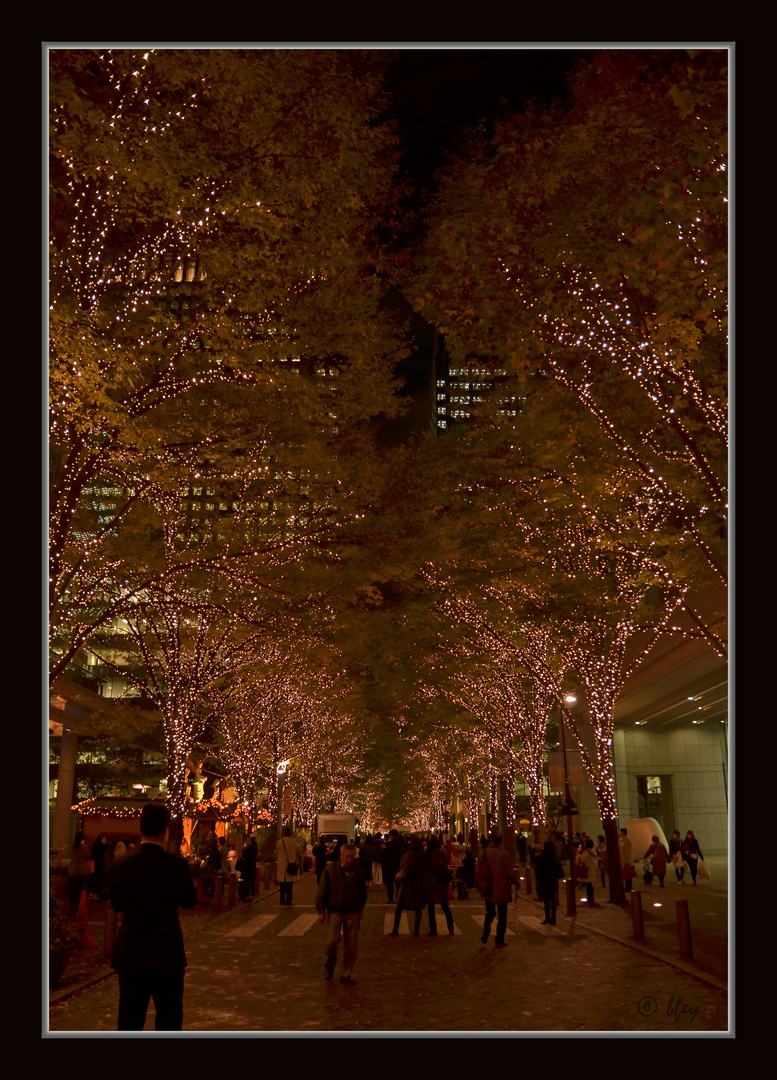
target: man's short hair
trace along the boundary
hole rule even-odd
[[[139,824],[141,835],[148,837],[159,837],[169,825],[171,817],[170,811],[165,804],[152,804],[144,806],[140,816]]]
[[[344,852],[352,852],[356,853],[357,851],[356,845],[351,843],[347,843],[340,846],[340,855]]]
[[[496,831],[492,831],[489,835],[489,841],[494,844],[498,844],[502,842],[502,836],[500,832]]]

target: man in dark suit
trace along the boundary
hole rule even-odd
[[[110,880],[111,907],[116,911],[125,913],[113,953],[112,964],[118,974],[120,992],[118,1026],[119,1031],[141,1031],[144,1027],[149,1001],[153,996],[156,1013],[155,1030],[181,1030],[183,1018],[183,993],[186,959],[177,907],[192,908],[196,902],[196,893],[188,866],[184,858],[165,851],[171,812],[162,804],[149,804],[143,808],[140,819],[141,844],[138,849],[114,862],[111,867]]]

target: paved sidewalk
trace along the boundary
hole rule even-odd
[[[635,939],[631,897],[625,905],[609,903],[609,887],[602,888],[598,880],[595,884],[595,907],[591,908],[583,899],[586,891],[578,889],[576,893],[576,914],[573,920],[566,919],[566,896],[562,882],[558,916],[614,940],[695,976],[722,990],[727,990],[729,952],[728,859],[711,857],[706,860],[711,872],[711,880],[692,885],[689,876],[682,886],[677,882],[673,869],[665,876],[665,888],[660,888],[657,879],[647,888],[640,877],[634,880],[633,892],[641,897],[643,938]],[[686,901],[688,905],[692,954],[690,958],[681,956],[678,928],[677,901]],[[534,892],[528,896],[523,888],[516,897],[515,904],[542,912],[542,905]]]
[[[317,924],[314,911],[315,877],[309,873],[295,886],[294,907],[280,907],[276,888],[262,892],[254,905],[239,905],[216,916],[207,908],[182,913],[188,959],[182,1034],[160,1033],[158,1037],[191,1037],[216,1031],[251,1037],[273,1037],[289,1031],[299,1034],[467,1034],[487,1032],[533,1037],[549,1032],[648,1032],[656,1034],[728,1034],[728,1005],[725,984],[727,890],[724,869],[711,860],[714,881],[688,897],[695,957],[683,962],[674,946],[669,914],[686,889],[643,890],[646,940],[635,943],[629,911],[608,903],[566,919],[563,899],[557,928],[541,926],[542,910],[535,898],[521,893],[509,909],[507,950],[479,943],[484,905],[478,897],[451,904],[457,933],[450,939],[438,912],[439,937],[427,938],[428,922],[424,914],[420,938],[387,936],[394,912],[383,889],[371,888],[364,920],[353,989],[323,981],[324,928]],[[49,1037],[86,1032],[115,1035],[118,982],[108,969],[97,964],[90,977],[51,996],[48,1023]],[[154,1006],[150,1008],[145,1033],[153,1034]]]

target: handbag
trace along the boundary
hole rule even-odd
[[[635,867],[631,864],[625,864],[622,869],[622,878],[633,878],[637,876]]]
[[[407,866],[403,865],[400,869],[395,875],[395,881],[400,882],[404,881],[407,875]]]
[[[704,880],[711,880],[711,873],[704,859],[700,859],[698,862],[698,866],[697,871],[698,877]]]
[[[285,873],[289,876],[296,876],[299,872],[299,868],[298,864],[294,861],[289,860],[288,849],[284,843],[284,848],[286,851],[288,861]]]
[[[580,880],[584,880],[588,879],[589,875],[588,867],[580,863],[576,863],[575,867],[575,871],[576,877]]]

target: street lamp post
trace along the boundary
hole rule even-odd
[[[576,916],[575,877],[575,866],[572,827],[572,813],[578,809],[572,802],[569,783],[569,775],[565,736],[565,721],[564,710],[562,709],[560,728],[560,736],[564,776],[564,806],[562,810],[566,815],[569,850],[570,872],[566,883],[567,895],[567,916]],[[569,693],[564,696],[564,702],[568,705],[574,704],[577,699],[575,694]]]

